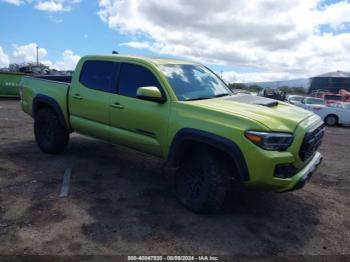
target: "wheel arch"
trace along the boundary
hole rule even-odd
[[[239,146],[233,141],[221,136],[208,132],[200,130],[188,128],[184,128],[177,132],[171,144],[170,149],[168,155],[168,163],[173,167],[177,167],[188,148],[192,148],[193,145],[204,145],[217,151],[223,154],[230,160],[231,160],[230,164],[234,164],[236,170],[238,174],[238,179],[241,181],[249,181],[249,171],[246,163],[245,158]]]
[[[60,106],[57,101],[53,98],[45,95],[39,94],[34,97],[32,104],[32,114],[34,118],[36,114],[41,108],[47,107],[53,110],[57,115],[59,120],[62,125],[68,132],[72,132],[71,128],[67,125],[63,112]]]

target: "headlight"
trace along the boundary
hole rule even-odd
[[[281,151],[285,150],[292,144],[294,136],[292,134],[288,133],[267,132],[249,131],[248,131],[244,133],[247,139],[248,139],[255,144],[262,148],[266,150],[277,151]]]

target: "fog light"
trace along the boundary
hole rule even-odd
[[[291,164],[280,164],[276,166],[274,176],[280,178],[284,179],[289,178],[293,176],[297,173],[297,169]]]

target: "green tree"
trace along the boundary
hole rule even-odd
[[[262,87],[256,84],[252,85],[251,85],[247,87],[247,90],[251,92],[255,92],[257,93],[263,89]]]
[[[258,85],[255,85],[257,84],[247,86],[246,84],[240,83],[231,83],[227,86],[229,86],[229,88],[233,90],[236,89],[246,90],[250,92],[258,92],[262,90],[263,88]]]
[[[245,89],[246,87],[246,85],[241,83],[231,83],[228,85],[230,89]]]
[[[281,91],[286,92],[288,94],[299,94],[301,95],[306,94],[306,90],[302,87],[295,87],[281,86],[283,87],[279,87],[278,90]]]

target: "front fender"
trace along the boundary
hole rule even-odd
[[[171,144],[170,149],[168,155],[168,162],[171,166],[175,167],[179,165],[179,161],[186,147],[186,143],[191,142],[197,142],[208,145],[217,149],[227,154],[230,158],[235,164],[241,181],[249,181],[249,173],[247,165],[243,154],[241,150],[238,145],[234,142],[226,138],[219,136],[215,134],[200,130],[189,128],[185,128],[178,131],[175,136]]]

